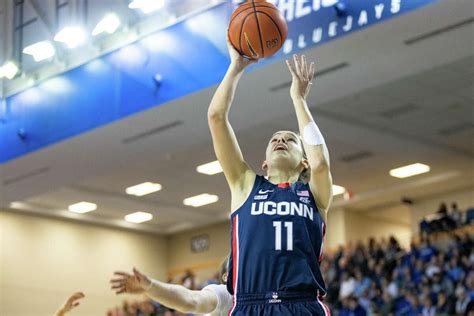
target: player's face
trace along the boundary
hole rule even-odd
[[[302,146],[300,139],[294,132],[288,131],[279,131],[273,135],[269,142],[267,146],[266,153],[266,161],[268,167],[272,167],[290,169],[297,169],[300,164],[304,158]]]

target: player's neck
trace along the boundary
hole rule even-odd
[[[283,171],[281,170],[277,170],[273,171],[269,171],[268,174],[268,181],[274,184],[287,183],[293,183],[299,180],[299,174],[295,173],[294,170]]]

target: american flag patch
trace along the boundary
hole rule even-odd
[[[297,195],[300,196],[309,197],[309,192],[306,190],[302,191],[296,191]]]

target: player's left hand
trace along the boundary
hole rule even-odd
[[[77,301],[85,297],[85,295],[81,292],[76,292],[69,297],[62,307],[58,311],[55,315],[58,316],[62,316],[76,307],[81,303]]]
[[[286,60],[287,65],[292,76],[292,83],[290,93],[292,98],[306,98],[309,93],[311,87],[315,72],[315,65],[313,61],[308,68],[308,66],[305,55],[302,55],[300,59],[298,55],[293,54],[294,63],[292,63],[288,60]]]

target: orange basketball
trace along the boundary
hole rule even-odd
[[[258,59],[268,57],[276,53],[282,46],[286,38],[288,30],[287,24],[283,16],[276,6],[263,0],[249,0],[235,9],[230,18],[228,33],[230,41],[234,47],[241,55],[251,59]]]

